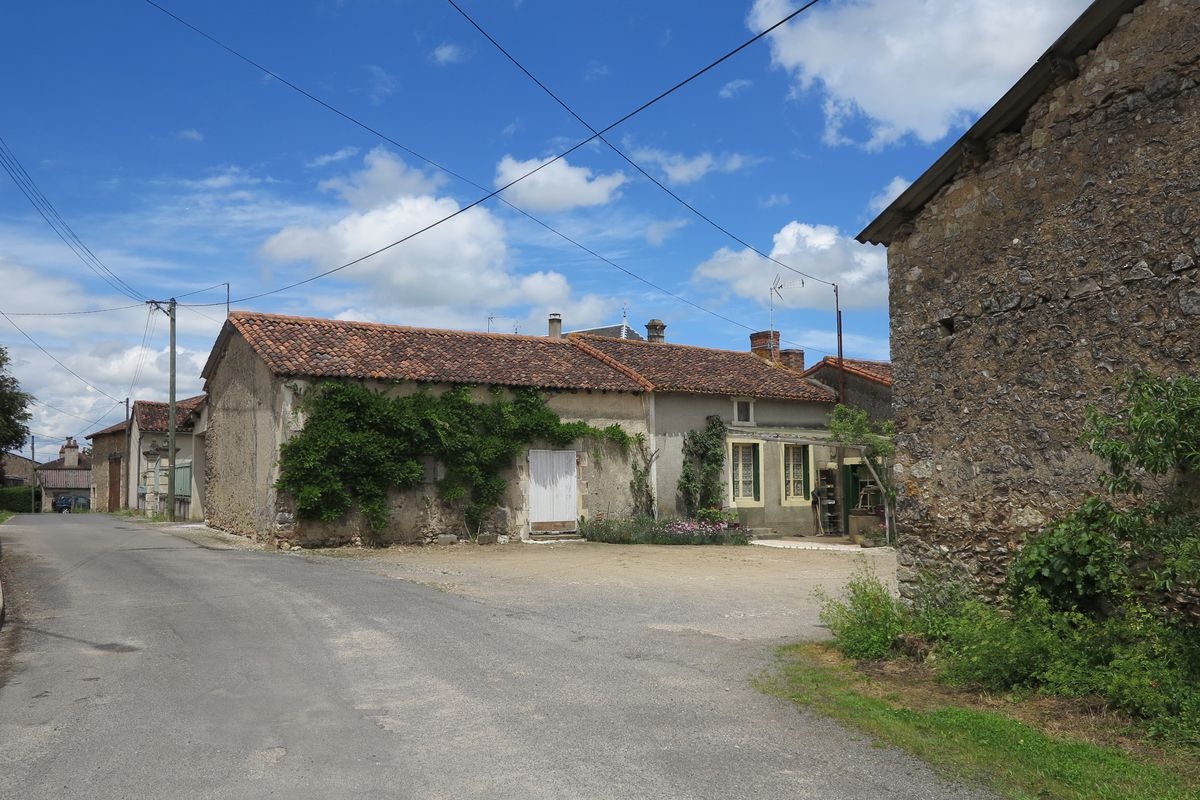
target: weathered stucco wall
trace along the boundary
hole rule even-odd
[[[1101,465],[1076,444],[1087,405],[1114,408],[1114,384],[1132,368],[1163,374],[1196,373],[1200,356],[1200,146],[1200,15],[1193,0],[1147,0],[1091,53],[1076,60],[1080,72],[1035,102],[1021,130],[987,142],[986,160],[959,173],[912,222],[911,233],[889,246],[894,402],[898,427],[899,524],[903,535],[902,582],[922,567],[951,562],[988,585],[997,584],[1020,537],[1075,506],[1094,489]]]
[[[654,441],[659,455],[655,464],[655,483],[659,515],[665,517],[680,516],[685,512],[677,488],[683,464],[682,447],[685,433],[705,428],[709,416],[718,415],[734,433],[729,434],[734,438],[761,442],[763,446],[761,479],[763,506],[738,508],[739,518],[744,526],[756,528],[777,528],[792,533],[809,534],[813,529],[811,509],[806,503],[783,506],[781,468],[783,443],[758,439],[756,432],[764,429],[779,432],[798,431],[818,431],[826,428],[830,404],[759,399],[754,402],[754,426],[734,426],[734,405],[732,397],[661,393],[654,395]],[[729,466],[725,467],[727,491]]]
[[[276,522],[275,481],[279,446],[285,422],[284,397],[287,390],[239,335],[231,335],[226,345],[226,350],[206,384],[209,405],[206,434],[203,438],[206,451],[204,460],[206,501],[205,512],[209,525],[244,535],[270,536]]]

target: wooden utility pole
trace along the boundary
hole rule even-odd
[[[175,522],[176,466],[176,319],[177,303],[173,297],[168,304],[168,314],[170,322],[169,387],[168,432],[168,474],[167,515],[169,521]]]
[[[36,446],[35,442],[36,436],[30,432],[31,455],[32,467],[31,490],[31,513],[37,513],[36,501],[38,478],[36,455]]]
[[[847,501],[844,482],[845,454],[844,447],[838,446],[836,450],[835,498],[836,502],[838,530],[844,536],[849,534],[847,522],[848,516]],[[840,307],[840,295],[839,288],[836,283],[834,286],[837,344],[838,372],[839,379],[838,390],[838,404],[845,404],[846,400],[843,348],[842,313]]]
[[[176,417],[176,321],[177,303],[175,297],[165,301],[145,301],[165,313],[169,319],[169,390],[168,413],[168,463],[167,516],[169,521],[175,521]]]

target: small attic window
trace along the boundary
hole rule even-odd
[[[734,404],[734,420],[735,424],[742,424],[753,425],[753,401],[749,399],[735,399]]]
[[[944,338],[953,336],[955,332],[955,325],[953,317],[946,317],[937,321],[939,333]]]

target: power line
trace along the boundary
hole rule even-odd
[[[501,196],[501,192],[597,138],[599,134],[594,135],[496,190],[490,192],[484,186],[403,144],[387,134],[329,103],[160,5],[152,0],[145,0],[146,3],[228,53],[354,125],[419,160],[487,194],[474,202],[443,218],[394,242],[346,263],[296,282],[265,292],[236,299],[231,302],[240,303],[287,291],[358,264],[409,240],[490,199],[495,198],[526,218],[601,261],[650,287],[705,313],[749,331],[756,329],[699,305],[623,267],[570,237]],[[615,127],[692,80],[802,12],[805,6],[754,37],[739,47],[607,127],[601,133]],[[222,303],[181,304],[185,308],[216,306]],[[817,352],[828,353],[817,348],[809,348]]]
[[[53,312],[7,312],[8,316],[13,317],[40,317],[81,315],[112,312],[141,307],[145,304],[140,302],[135,304],[97,309]]]
[[[85,265],[116,290],[135,300],[144,299],[140,294],[105,265],[78,236],[40,189],[4,140],[0,136],[0,164],[21,191],[51,228]]]
[[[2,316],[20,333],[40,351],[86,386],[102,394],[115,402],[124,402],[123,400],[119,400],[88,381],[66,366],[21,328],[4,312],[0,310],[0,316]]]
[[[795,268],[767,254],[721,225],[669,188],[606,138],[530,71],[492,36],[454,0],[446,0],[453,8],[515,66],[565,110],[614,152],[636,170],[696,216],[720,232],[769,261],[802,277],[830,286],[834,283]],[[793,17],[816,4],[820,0],[811,0],[796,11]]]
[[[130,386],[127,396],[133,398],[134,390],[141,375],[149,345],[152,339],[157,318],[154,314],[155,308],[149,305],[146,310],[147,316],[142,338],[138,350],[138,356]]]

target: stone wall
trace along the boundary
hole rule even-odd
[[[92,509],[101,512],[116,511],[120,508],[109,508],[110,471],[120,473],[121,499],[125,497],[126,488],[125,463],[125,452],[127,445],[127,432],[123,431],[96,436],[91,439],[92,454],[93,488]]]
[[[1095,488],[1102,465],[1076,443],[1088,404],[1114,409],[1118,380],[1136,367],[1167,375],[1200,371],[1200,87],[1200,18],[1195,0],[1149,0],[1122,21],[1095,50],[1077,60],[1078,76],[1066,76],[1033,105],[1021,129],[989,140],[984,156],[962,171],[913,219],[910,233],[889,246],[894,403],[899,433],[897,466],[902,579],[939,564],[965,570],[986,586],[996,586],[1020,537],[1074,507]]]

